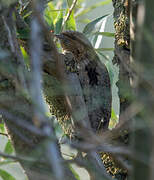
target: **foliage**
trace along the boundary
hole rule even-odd
[[[4,180],[15,180],[15,179],[12,175],[5,171],[1,169],[0,170],[0,177]]]

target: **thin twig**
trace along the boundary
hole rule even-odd
[[[80,142],[81,143],[77,142],[79,143],[72,142],[70,145],[75,148],[80,150],[84,152],[94,151],[94,150],[96,151],[110,153],[115,155],[119,155],[130,156],[132,155],[131,151],[128,150],[128,147],[120,146],[115,146],[108,143],[100,142],[99,145],[97,141],[96,144],[92,143],[93,142],[89,143],[83,142],[84,143]]]
[[[72,12],[76,5],[77,1],[78,0],[74,0],[72,3],[71,7],[70,7],[68,12],[62,24],[62,29],[60,30],[63,30],[65,24],[68,20]]]
[[[35,147],[36,144],[34,143],[33,139],[32,139],[28,137],[26,136],[28,135],[22,134],[24,133],[20,130],[18,130],[20,129],[14,126],[10,126],[9,129],[10,131],[14,133],[14,135],[18,136],[19,139],[23,142],[30,146],[31,148]]]
[[[2,16],[3,21],[7,32],[8,34],[8,41],[10,45],[11,51],[18,63],[18,73],[20,73],[20,75],[18,77],[20,81],[20,83],[19,84],[17,80],[16,82],[16,88],[27,90],[27,87],[25,75],[25,66],[26,68],[24,61],[23,54],[22,56],[21,50],[19,44],[17,40],[17,37],[16,28],[13,16],[14,9],[15,8],[11,7],[9,8],[9,12],[7,16]],[[22,88],[21,86],[22,84]]]
[[[41,47],[42,41],[41,37],[41,32],[44,32],[48,37],[50,42],[50,46],[54,49],[52,49],[55,54],[55,57],[59,63],[59,57],[58,52],[51,38],[51,32],[50,35],[48,29],[46,26],[43,20],[41,7],[43,1],[39,1],[32,0],[32,4],[34,15],[32,22],[32,27],[31,36],[32,46],[31,50],[32,60],[32,65],[33,77],[34,75],[33,80],[31,86],[33,92],[32,95],[34,99],[34,102],[38,104],[39,109],[35,109],[36,111],[36,116],[38,116],[39,120],[40,121],[45,120],[46,122],[46,129],[48,129],[49,134],[53,135],[54,137],[54,131],[51,123],[51,126],[49,126],[48,121],[48,119],[44,116],[46,112],[45,108],[46,110],[44,99],[42,95],[42,84],[41,86],[42,75],[41,71],[42,71],[41,57],[42,53],[42,45]],[[64,175],[64,170],[61,161],[62,159],[60,155],[59,148],[56,141],[49,141],[49,143],[47,143],[46,150],[45,148],[46,153],[45,155],[48,160],[49,165],[50,165],[56,179],[59,180],[63,179]],[[37,112],[41,107],[42,111],[41,113]],[[36,101],[35,98],[39,98]],[[38,97],[35,96],[37,95]]]
[[[13,10],[11,9],[9,14],[8,17],[2,16],[4,24],[8,34],[8,39],[11,49],[12,52],[18,60],[18,62],[23,66],[21,67],[25,68],[24,59],[21,52],[17,39],[16,35],[16,31],[15,24],[13,20]]]
[[[42,58],[41,60],[43,50],[42,43],[43,43],[42,32],[42,28],[38,20],[37,16],[34,15],[31,22],[31,46],[30,50],[31,58],[31,74],[30,85],[31,95],[34,105],[35,103],[34,109],[36,118],[39,124],[40,124],[45,120],[44,115],[46,113],[46,109],[44,104],[44,99],[42,95],[42,72],[41,74],[42,68]],[[42,5],[41,1],[38,1],[36,5],[36,7],[41,14],[42,14]],[[36,2],[32,4],[34,4],[37,2],[33,1]]]
[[[23,160],[23,159],[16,156],[11,155],[1,152],[0,153],[1,158],[2,157],[12,159],[21,161],[19,160]]]
[[[2,135],[8,137],[8,134],[5,133],[1,133],[0,131],[0,135]]]
[[[36,159],[22,156],[19,156],[15,155],[17,156],[7,154],[0,151],[0,156],[6,158],[13,159],[14,160],[21,161],[34,162],[36,161]]]
[[[11,49],[12,53],[15,53],[15,49],[13,41],[13,38],[11,34],[11,31],[7,23],[6,17],[4,16],[2,16],[3,21],[6,29],[8,33],[8,39]]]
[[[47,136],[41,129],[37,128],[33,125],[29,123],[29,122],[22,118],[22,119],[15,116],[7,111],[3,109],[0,109],[0,113],[6,118],[7,118],[7,120],[12,122],[13,123],[17,126],[22,127],[22,128],[27,130],[32,133],[39,136]]]

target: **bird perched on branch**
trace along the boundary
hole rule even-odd
[[[72,53],[74,57],[74,63],[66,62],[66,64],[68,64],[74,68],[78,75],[83,91],[84,98],[87,109],[90,122],[92,129],[96,132],[103,130],[107,130],[111,116],[111,108],[112,100],[111,87],[109,75],[107,69],[103,63],[99,60],[99,58],[90,42],[82,33],[75,31],[67,31],[55,36],[60,40],[60,42],[62,47],[65,53]]]

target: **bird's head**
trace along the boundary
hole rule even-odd
[[[84,34],[77,31],[65,31],[67,32],[63,32],[60,34],[55,36],[60,40],[60,42],[62,47],[64,51],[70,52],[74,54],[76,56],[74,57],[80,58],[86,55],[89,51],[93,50],[93,48],[90,42],[85,36]]]

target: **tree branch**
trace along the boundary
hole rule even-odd
[[[70,7],[68,12],[62,24],[62,29],[60,30],[63,30],[65,25],[69,18],[72,12],[76,5],[77,1],[78,0],[74,0],[72,3],[71,7]]]

